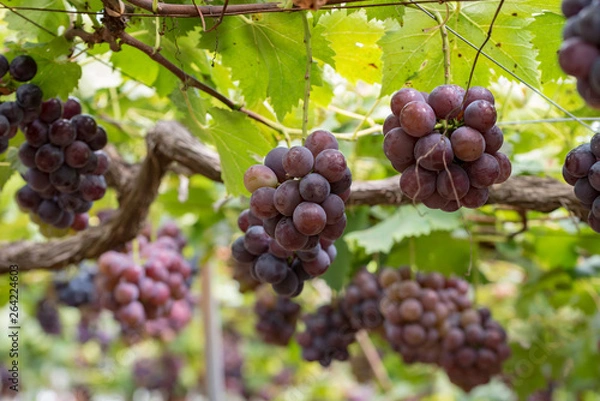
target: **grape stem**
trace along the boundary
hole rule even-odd
[[[446,29],[446,22],[448,18],[449,14],[449,9],[446,3],[446,9],[447,15],[446,19],[442,19],[442,17],[438,11],[436,14],[437,20],[440,25],[439,27],[442,39],[442,49],[444,56],[444,83],[448,85],[451,81],[451,58],[449,40],[448,33]]]
[[[311,72],[313,61],[312,55],[311,32],[306,11],[301,13],[304,30],[304,41],[306,49],[306,68],[304,77],[305,81],[304,97],[303,102],[303,108],[302,129],[303,141],[308,135],[308,124],[309,104],[311,88]]]
[[[366,330],[359,330],[355,335],[356,340],[363,352],[382,390],[389,392],[392,388],[392,383],[385,367],[376,348],[370,338]]]

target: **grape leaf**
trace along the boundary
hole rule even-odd
[[[562,70],[557,61],[557,51],[560,47],[562,42],[562,37],[561,32],[565,22],[564,17],[554,13],[547,12],[536,16],[534,21],[527,28],[535,35],[532,41],[539,53],[537,58],[541,74],[542,83],[560,78],[565,78],[566,74]]]
[[[324,28],[323,36],[331,42],[331,47],[335,52],[335,63],[336,71],[345,78],[354,83],[360,80],[369,83],[378,83],[381,79],[381,50],[377,43],[383,34],[384,28],[382,23],[376,20],[368,21],[364,10],[349,14],[345,10],[341,11],[334,11],[322,16],[317,23]]]
[[[306,54],[301,16],[297,13],[289,14],[276,13],[256,16],[251,19],[244,17],[226,18],[218,29],[203,35],[200,40],[200,47],[220,53],[224,64],[231,68],[233,79],[237,80],[247,102],[251,104],[259,103],[268,97],[273,108],[280,120],[303,98]]]
[[[248,167],[256,163],[273,147],[274,143],[266,139],[255,125],[251,123],[245,114],[235,111],[229,111],[218,108],[211,108],[209,112],[213,118],[209,131],[217,148],[221,161],[223,180],[228,192],[232,195],[249,194],[243,184],[243,176]]]
[[[37,39],[41,42],[46,42],[56,37],[59,32],[59,28],[67,28],[70,24],[68,13],[58,12],[47,12],[46,9],[52,9],[65,10],[65,6],[63,0],[13,0],[9,2],[9,6],[14,7],[28,7],[32,9],[25,11],[7,11],[4,19],[8,24],[8,28],[16,32],[20,38]]]
[[[416,207],[410,206],[405,206],[400,208],[391,216],[387,219],[365,230],[352,232],[345,236],[345,239],[351,249],[363,248],[367,254],[371,254],[379,252],[389,253],[395,243],[399,242],[408,237],[416,237],[429,234],[433,231],[440,230],[448,231],[460,227],[459,215],[455,213],[448,213],[437,210],[430,210],[420,205]]]
[[[151,86],[157,78],[159,71],[159,64],[152,61],[138,50],[128,46],[122,46],[120,51],[112,53],[111,60],[114,66],[126,74],[133,77],[140,82],[146,85]]]

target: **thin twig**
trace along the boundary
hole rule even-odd
[[[392,387],[392,383],[385,367],[379,355],[377,350],[369,337],[368,333],[364,330],[360,330],[355,335],[357,342],[361,348],[379,384],[384,391],[390,391]]]

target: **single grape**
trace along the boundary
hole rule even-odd
[[[346,160],[343,154],[339,150],[331,149],[325,149],[318,154],[314,161],[314,172],[320,174],[330,182],[335,182],[341,180],[344,176],[345,171],[347,167]]]
[[[271,240],[267,234],[262,226],[252,226],[248,228],[244,237],[244,245],[247,251],[252,254],[257,256],[263,254],[268,250],[269,244]]]
[[[257,276],[260,281],[269,283],[276,284],[284,280],[289,269],[285,260],[276,257],[269,253],[264,253],[256,260],[254,268]]]
[[[4,138],[9,139],[7,138],[11,129],[9,120],[3,115],[0,115],[0,138]]]
[[[283,183],[286,179],[286,173],[283,167],[282,159],[288,151],[288,149],[284,147],[276,147],[267,153],[264,160],[264,165],[269,168],[275,173],[277,178],[280,183]]]
[[[17,102],[5,102],[0,104],[0,114],[7,118],[11,127],[17,127],[21,122],[24,116],[24,112],[22,108],[18,106]]]
[[[421,167],[417,168],[413,165],[405,170],[400,177],[400,188],[403,194],[415,201],[419,201],[429,197],[435,192],[436,188],[437,173]]]
[[[25,174],[25,178],[28,183],[34,190],[38,192],[42,192],[46,190],[51,187],[50,179],[49,178],[49,174],[41,171],[35,168],[29,168]]]
[[[486,203],[489,197],[489,188],[476,188],[472,186],[469,189],[469,190],[461,200],[462,205],[468,208],[472,208],[473,209],[481,207]]]
[[[402,110],[399,118],[402,129],[409,135],[420,138],[432,132],[436,123],[436,114],[430,105],[423,101],[414,101],[406,104]]]
[[[17,81],[21,82],[25,82],[30,80],[36,75],[37,71],[37,65],[34,59],[27,55],[21,55],[14,58],[10,64],[9,70],[12,77]]]
[[[586,7],[591,4],[592,0],[563,0],[561,6],[562,11],[564,15],[568,18],[575,16],[582,10]]]
[[[343,200],[339,196],[334,194],[330,194],[321,204],[321,208],[322,207],[326,214],[326,220],[327,224],[333,224],[337,222],[343,218],[345,211],[345,205]]]
[[[563,164],[562,170],[562,174],[563,178],[569,185],[574,186],[576,182],[578,179],[578,177],[576,177],[571,174],[566,170],[566,166],[564,165]]]
[[[108,170],[110,163],[110,159],[108,155],[103,151],[102,150],[98,150],[93,153],[97,156],[96,157],[98,162],[96,169],[90,174],[95,175],[104,175]]]
[[[436,189],[430,196],[420,201],[427,207],[433,209],[440,209],[446,205],[449,201],[445,198],[440,195],[439,194]]]
[[[35,155],[38,149],[30,145],[26,141],[20,146],[18,155],[20,160],[25,167],[31,168],[35,167]]]
[[[25,127],[24,132],[25,137],[27,141],[32,146],[36,147],[40,147],[48,142],[49,126],[45,123],[38,119],[36,119]]]
[[[88,141],[87,142],[88,145],[92,150],[97,151],[103,148],[107,145],[108,141],[107,133],[106,132],[103,127],[99,126],[98,125],[96,132],[96,134],[92,136],[92,138]]]
[[[261,219],[266,219],[274,217],[278,215],[279,213],[275,206],[274,201],[274,195],[276,191],[273,187],[260,187],[253,192],[250,201],[250,209],[253,214],[257,217]]]
[[[390,107],[393,114],[398,117],[406,104],[412,101],[425,101],[423,94],[417,90],[412,88],[402,88],[394,93],[391,97],[390,103]]]
[[[293,213],[293,221],[294,225],[299,232],[305,235],[310,236],[318,234],[324,229],[327,222],[327,216],[324,209],[318,204],[310,202],[301,202],[296,208]]]
[[[587,79],[578,79],[576,87],[579,94],[586,102],[590,106],[596,108],[600,108],[600,92],[593,89]]]
[[[274,205],[278,212],[286,216],[292,216],[295,209],[302,201],[299,188],[300,181],[296,180],[289,180],[282,183],[275,191],[273,198]]]
[[[592,165],[596,162],[596,158],[592,152],[589,144],[583,144],[570,151],[567,155],[564,164],[567,171],[573,176],[580,178],[587,176],[588,172]]]
[[[495,104],[495,100],[493,94],[486,88],[479,86],[471,86],[466,92],[463,104],[463,110],[470,104],[474,101],[479,100],[484,100],[492,104]]]
[[[417,324],[412,323],[404,326],[402,338],[408,345],[413,346],[417,346],[425,342],[426,337],[426,333],[425,329],[421,326]]]
[[[4,55],[0,55],[0,78],[2,78],[9,70],[9,63],[7,59]]]
[[[40,112],[39,119],[48,124],[52,123],[60,118],[62,114],[62,104],[60,100],[56,98],[52,98],[42,103],[42,107]]]
[[[460,113],[462,108],[462,104],[465,94],[465,90],[457,85],[442,85],[435,88],[429,95],[427,102],[433,109],[438,119],[452,119],[457,118]]]
[[[28,124],[29,124],[38,119],[39,114],[41,110],[41,104],[40,104],[30,108],[24,108],[23,111],[23,115],[22,119],[20,123],[20,127],[22,128]]]
[[[579,21],[581,37],[585,42],[591,43],[599,47],[600,45],[600,3],[594,2],[590,5],[582,10],[578,17]]]
[[[600,158],[600,133],[596,133],[591,139],[589,145],[590,147],[590,151],[598,158]]]
[[[89,222],[89,217],[87,213],[81,213],[79,214],[75,214],[74,216],[74,220],[71,226],[72,229],[76,231],[82,231],[86,229],[87,229]]]
[[[414,156],[419,166],[434,171],[441,171],[447,166],[451,164],[454,157],[454,153],[452,149],[451,140],[437,132],[435,132],[419,139],[415,145],[414,152]]]
[[[38,149],[36,153],[35,160],[36,165],[38,169],[44,172],[50,173],[57,170],[63,164],[64,160],[64,155],[63,151],[59,148],[53,145],[49,144],[45,144]]]
[[[438,193],[443,197],[449,200],[458,201],[466,195],[470,187],[470,181],[466,171],[456,164],[451,164],[448,168],[441,171],[437,177],[436,188]]]
[[[383,149],[386,156],[394,165],[398,164],[402,165],[407,164],[413,164],[415,160],[414,153],[414,149],[415,145],[419,139],[408,134],[401,128],[393,128],[385,135],[383,143]]]
[[[91,150],[88,145],[84,142],[77,140],[66,147],[64,152],[65,156],[65,163],[69,166],[75,168],[81,168],[85,166],[88,162],[91,154]]]
[[[317,258],[319,253],[322,249],[322,247],[319,242],[317,245],[311,248],[304,250],[297,251],[296,254],[298,258],[299,259],[304,262],[312,261],[316,259]]]
[[[104,176],[85,175],[81,177],[79,189],[80,189],[83,199],[87,201],[96,201],[102,198],[106,191],[107,187],[106,182]]]
[[[399,120],[397,116],[393,114],[391,114],[386,117],[382,126],[382,132],[385,136],[391,130],[395,128],[400,128],[400,125]]]
[[[283,217],[276,226],[275,235],[276,240],[285,250],[294,251],[302,249],[308,241],[308,236],[301,233],[295,226],[291,217]]]
[[[463,167],[467,174],[472,186],[478,188],[485,188],[494,184],[500,176],[500,168],[498,160],[494,156],[484,153],[480,158],[472,162],[465,163]]]
[[[570,38],[575,37],[581,37],[581,31],[578,17],[571,17],[573,18],[568,18],[563,27],[562,35],[563,41]]]
[[[574,37],[565,40],[561,46],[558,56],[559,63],[564,72],[575,77],[583,79],[587,78],[594,62],[600,55],[600,50],[595,46],[578,37]]]
[[[595,189],[599,191],[600,191],[600,162],[596,162],[591,166],[587,177],[591,186]]]
[[[292,177],[303,177],[310,173],[314,165],[314,157],[310,150],[303,146],[294,146],[283,156],[282,163],[284,168],[288,175]]]
[[[303,270],[312,277],[316,277],[324,274],[330,265],[331,261],[328,254],[324,250],[320,250],[317,257],[313,260],[308,262],[302,262]]]
[[[276,187],[278,182],[276,174],[270,168],[260,164],[255,164],[257,165],[250,166],[246,171],[244,175],[244,185],[248,191],[252,193],[259,188],[264,187]]]
[[[74,97],[69,97],[67,101],[63,104],[63,111],[62,118],[66,119],[70,119],[76,115],[81,114],[82,110],[81,105],[78,99]]]
[[[49,135],[48,136],[51,143],[61,147],[65,147],[69,145],[75,141],[76,137],[76,132],[74,127],[69,120],[65,119],[59,119],[54,122],[50,127]]]
[[[457,158],[463,161],[474,161],[481,157],[485,150],[486,146],[485,140],[482,134],[476,129],[466,126],[462,126],[454,131],[451,135],[450,140],[454,154]]]
[[[331,188],[329,182],[322,175],[315,173],[311,173],[301,178],[299,186],[299,191],[302,198],[306,201],[318,203],[322,202],[329,196]]]
[[[71,227],[75,219],[75,215],[73,212],[67,211],[63,211],[61,218],[58,222],[54,224],[54,227],[61,229],[65,229]]]
[[[334,241],[341,237],[347,225],[347,219],[345,214],[338,222],[331,224],[327,224],[323,230],[320,235],[322,239]]]
[[[37,209],[37,213],[43,222],[54,225],[63,217],[63,211],[55,201],[44,199],[39,205]]]
[[[82,167],[78,171],[82,174],[92,174],[98,167],[100,163],[99,162],[97,155],[93,151],[89,156],[87,163]]]
[[[22,209],[29,210],[37,210],[42,200],[36,191],[30,187],[30,186],[26,185],[17,191],[16,195],[16,199],[18,204]]]
[[[475,100],[464,109],[464,121],[466,125],[479,131],[484,132],[490,129],[495,125],[497,118],[497,113],[494,104],[491,103],[485,100]]]
[[[491,154],[495,153],[502,147],[504,140],[504,136],[502,131],[496,124],[492,128],[484,132],[483,133],[483,137],[485,141],[485,152]]]
[[[278,295],[288,297],[294,297],[300,294],[303,288],[303,284],[298,277],[292,270],[288,269],[286,276],[282,281],[278,283],[273,285],[273,289]]]
[[[592,205],[594,201],[600,194],[590,183],[587,177],[583,177],[578,179],[574,186],[574,191],[575,195],[580,201],[586,205]]]
[[[72,117],[70,121],[73,126],[76,130],[77,140],[85,142],[89,142],[96,133],[98,128],[96,122],[92,116],[84,114],[79,114]]]
[[[350,190],[352,182],[352,175],[351,171],[348,167],[345,171],[342,179],[338,181],[330,183],[330,192],[339,195],[345,202],[347,198],[344,198],[343,194],[350,196]]]
[[[265,231],[271,238],[275,238],[275,232],[276,226],[278,223],[284,216],[278,213],[274,217],[263,219],[263,227]]]
[[[324,130],[317,130],[309,134],[306,139],[304,145],[308,150],[309,148],[315,159],[323,150],[329,149],[338,150],[339,146],[337,140],[333,134],[328,131]]]
[[[510,176],[512,171],[512,167],[509,158],[503,152],[498,152],[493,155],[496,159],[499,165],[500,173],[498,177],[494,182],[496,184],[502,183],[506,181]]]
[[[63,164],[60,168],[52,172],[49,177],[52,185],[57,189],[62,192],[67,193],[71,193],[76,191],[79,189],[80,179],[79,173],[73,168]]]
[[[42,90],[36,85],[32,84],[23,84],[18,88],[16,92],[16,96],[17,104],[24,109],[36,108],[40,106],[42,102],[43,96]]]

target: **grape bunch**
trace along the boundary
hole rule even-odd
[[[95,284],[95,279],[97,272],[92,268],[85,265],[81,265],[76,275],[70,278],[60,277],[55,278],[54,283],[54,290],[60,303],[72,307],[80,307],[93,304],[97,299],[97,290]]]
[[[142,235],[137,237],[137,247],[127,244],[125,252],[109,251],[101,255],[98,261],[98,276],[96,282],[99,289],[101,306],[114,312],[114,316],[120,323],[125,334],[132,338],[134,334],[143,333],[148,321],[170,316],[177,301],[188,299],[189,289],[189,279],[192,274],[192,269],[181,253],[183,243],[177,241],[178,233],[159,231],[162,235],[152,242]],[[180,310],[178,319],[183,322],[188,318],[185,310]],[[183,309],[180,304],[177,308]]]
[[[5,152],[8,148],[9,144],[9,140],[16,136],[20,124],[26,123],[36,118],[41,106],[43,95],[41,90],[37,85],[26,83],[19,86],[16,90],[16,101],[4,102],[0,103],[0,154]],[[3,93],[11,93],[19,83],[29,81],[34,78],[37,72],[37,65],[34,59],[27,55],[21,55],[16,57],[9,63],[7,59],[4,55],[0,55],[0,79],[3,85]],[[10,78],[5,77],[8,72]]]
[[[466,90],[456,85],[440,85],[427,94],[412,88],[402,88],[391,96],[391,114],[386,119],[383,126],[384,139],[383,146],[384,153],[396,170],[402,173],[400,180],[400,188],[403,194],[414,201],[420,201],[429,208],[454,211],[461,207],[478,208],[487,202],[490,186],[507,180],[511,173],[511,164],[507,156],[499,151],[504,141],[502,130],[495,124],[497,116],[494,97],[488,89],[476,86]]]
[[[383,317],[379,309],[380,300],[383,294],[383,290],[379,284],[377,276],[369,272],[365,269],[361,269],[355,276],[350,284],[346,287],[344,295],[341,302],[341,307],[343,311],[348,318],[353,328],[357,330],[363,329],[372,330],[379,328],[383,322]]]
[[[170,341],[175,338],[180,331],[189,324],[193,316],[193,309],[194,303],[192,297],[187,297],[189,298],[174,301],[169,311],[167,316],[149,320],[147,320],[144,327],[144,331],[151,337],[159,339],[166,342]]]
[[[94,202],[104,197],[107,187],[104,175],[108,169],[110,160],[107,154],[101,150],[107,143],[107,132],[89,115],[81,114],[81,104],[74,98],[70,98],[63,104],[59,99],[53,98],[42,103],[39,115],[36,119],[22,126],[26,140],[19,150],[19,159],[28,169],[23,177],[28,183],[17,192],[16,199],[21,208],[32,213],[35,221],[63,229],[72,228],[76,230],[86,229],[88,222],[87,213]]]
[[[349,196],[352,177],[344,156],[338,149],[337,139],[329,132],[318,129],[308,136],[304,146],[295,146],[289,149],[278,146],[266,155],[264,163],[251,166],[244,175],[244,185],[252,193],[249,209],[242,212],[238,220],[238,226],[245,233],[232,243],[232,256],[237,262],[245,265],[257,281],[270,283],[278,294],[286,296],[297,296],[302,291],[304,280],[324,274],[338,253],[333,242],[341,236],[346,226],[345,203]]]
[[[300,305],[287,298],[279,296],[274,296],[270,294],[264,294],[257,299],[254,308],[256,314],[258,319],[256,323],[255,328],[262,340],[266,343],[277,345],[286,346],[296,330],[296,324],[301,310]]]
[[[492,376],[500,372],[503,363],[510,355],[510,349],[506,343],[506,334],[500,325],[491,319],[491,313],[486,309],[475,310],[468,296],[469,286],[467,282],[454,277],[447,278],[438,273],[419,274],[413,279],[409,268],[397,269],[386,269],[378,276],[385,292],[380,307],[385,320],[384,324],[386,337],[391,346],[400,353],[406,363],[420,362],[439,365],[445,369],[451,381],[466,391],[470,391],[474,387],[488,382]]]
[[[558,53],[558,60],[561,67],[564,72],[577,78],[577,90],[590,107],[600,108],[600,3],[596,0],[563,0],[562,5],[563,14],[568,18],[563,30],[563,42]]]
[[[134,384],[138,388],[145,388],[151,390],[161,390],[171,394],[175,392],[178,381],[183,365],[183,360],[174,354],[166,353],[157,358],[141,358],[135,361],[132,372]]]
[[[588,223],[594,231],[600,233],[600,133],[596,133],[591,139],[589,143],[582,144],[569,152],[566,157],[562,170],[563,177],[567,183],[573,186],[575,195],[582,204],[589,209],[588,219]]]
[[[306,327],[304,332],[297,334],[297,340],[302,348],[302,358],[308,361],[318,361],[322,366],[326,367],[330,365],[333,360],[345,361],[349,359],[348,346],[352,344],[355,340],[355,334],[357,330],[353,328],[351,322],[341,309],[339,304],[330,304],[319,307],[315,313],[307,315],[303,319]]]
[[[53,300],[49,299],[41,299],[36,303],[35,315],[43,331],[48,334],[58,336],[62,334],[62,326],[57,306]]]

